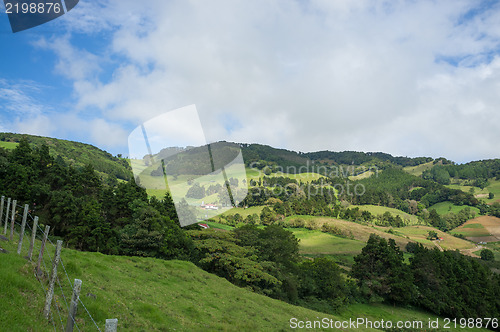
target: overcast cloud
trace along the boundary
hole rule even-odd
[[[250,143],[255,142],[301,151],[333,150],[382,151],[396,155],[446,157],[460,162],[476,159],[499,157],[500,133],[500,7],[498,2],[462,1],[335,1],[331,0],[301,1],[175,1],[153,0],[146,3],[128,0],[108,0],[99,5],[83,1],[60,22],[69,30],[64,36],[40,39],[35,47],[53,51],[58,58],[54,71],[72,83],[73,103],[65,117],[58,117],[58,128],[75,126],[75,122],[84,121],[90,128],[87,140],[102,147],[126,151],[127,133],[142,122],[167,111],[193,104],[197,107],[208,141],[225,140]],[[102,47],[86,51],[73,36],[83,34],[88,38],[105,38],[108,42]],[[110,76],[101,74],[111,70]]]

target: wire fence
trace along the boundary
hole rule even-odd
[[[56,252],[56,246],[49,237],[47,238],[45,250],[41,251],[42,243],[44,236],[44,231],[38,222],[35,230],[32,229],[35,222],[34,211],[30,210],[28,204],[22,204],[18,201],[2,196],[2,200],[0,204],[0,232],[12,241],[17,241],[36,232],[35,239],[40,241],[31,242],[30,236],[30,246],[33,245],[33,249],[32,253],[33,257],[38,253],[38,257],[42,255],[40,271],[35,270],[34,277],[38,280],[43,293],[47,297],[48,288],[46,281],[50,275],[50,269],[53,265],[54,256],[50,252]],[[84,309],[83,315],[88,317],[92,323],[91,330],[101,331],[99,326],[88,309],[79,296],[77,299],[72,298],[75,285],[72,281],[61,257],[58,266],[62,268],[56,275],[53,297],[50,307],[49,319],[55,331],[57,331],[59,325],[61,330],[68,331],[68,325],[79,331],[84,327],[79,325],[76,318],[70,314],[72,300],[77,300],[76,304]],[[106,327],[105,331],[116,331],[117,319],[106,320]],[[82,316],[79,319],[80,325],[86,323]],[[18,242],[18,254],[21,244],[24,240]],[[89,326],[85,326],[85,330],[89,332]],[[60,273],[63,276],[62,281],[59,277]],[[23,229],[23,237],[20,236]],[[71,324],[67,321],[71,320]]]

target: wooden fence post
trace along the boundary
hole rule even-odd
[[[4,235],[7,235],[7,226],[9,217],[8,217],[9,215],[11,200],[10,196],[7,201],[7,208],[5,218]]]
[[[3,217],[4,206],[5,200],[5,196],[1,196],[0,203],[0,225],[2,225]]]
[[[73,294],[71,300],[70,306],[67,323],[65,332],[73,332],[74,322],[75,324],[75,319],[78,303],[80,291],[81,289],[82,281],[78,279],[75,279],[74,283]]]
[[[32,233],[29,250],[28,253],[28,260],[31,261],[32,259],[32,255],[36,238],[37,229],[38,225],[38,216],[35,216],[33,224]]]
[[[116,332],[117,330],[118,319],[106,319],[105,328],[105,332]]]
[[[62,242],[63,241],[59,240],[57,241],[56,250],[52,266],[52,271],[50,276],[49,285],[46,297],[43,314],[46,319],[49,319],[50,315],[50,308],[54,293],[54,288],[57,276],[57,268],[60,260],[60,256],[62,247]]]
[[[40,276],[40,270],[41,264],[43,257],[45,246],[50,228],[50,226],[48,225],[46,225],[43,239],[42,240],[40,251],[38,258],[37,266],[36,270],[36,274],[37,278]]]
[[[16,210],[17,200],[13,200],[11,214],[12,214],[11,219],[10,239],[11,242],[13,240],[14,228],[16,214]]]
[[[17,250],[17,254],[20,255],[21,253],[22,248],[22,244],[25,228],[27,219],[28,211],[29,207],[28,204],[25,204],[23,216],[20,233],[19,236],[19,241]]]

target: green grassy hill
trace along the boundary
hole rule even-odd
[[[424,171],[427,170],[431,169],[434,165],[434,162],[432,161],[425,163],[415,166],[408,166],[403,168],[405,171],[412,175],[419,176],[421,176]]]
[[[348,208],[353,208],[357,207],[361,210],[367,211],[371,213],[375,216],[382,215],[386,212],[388,212],[395,217],[396,216],[400,216],[403,221],[408,222],[408,224],[415,224],[419,223],[418,217],[414,215],[409,214],[397,209],[383,206],[369,205],[352,205]]]
[[[40,146],[44,144],[48,145],[52,156],[61,156],[65,162],[77,167],[83,166],[90,164],[103,176],[110,175],[123,180],[127,180],[131,178],[132,174],[127,160],[122,158],[115,157],[107,152],[96,147],[88,144],[52,138],[29,135],[8,133],[0,133],[0,146],[9,149],[15,148],[20,140],[24,137],[29,141],[32,147]]]
[[[443,202],[437,203],[433,205],[428,208],[429,211],[433,209],[435,209],[438,214],[443,215],[451,212],[456,213],[460,212],[460,211],[466,207],[466,206],[462,205],[462,206],[455,205],[451,202],[447,201],[448,202]],[[478,208],[469,206],[469,208],[477,215],[481,214]]]
[[[369,320],[420,321],[426,324],[429,319],[436,320],[436,316],[419,310],[382,305],[356,304],[336,315],[330,315],[295,306],[257,294],[235,286],[223,279],[203,271],[191,263],[182,261],[167,261],[149,258],[114,256],[63,249],[62,260],[71,282],[77,277],[83,281],[80,298],[102,331],[106,318],[118,318],[118,329],[123,331],[290,331],[290,318],[296,318],[300,321],[330,319],[334,321],[364,318]],[[0,319],[3,329],[10,331],[54,331],[53,323],[43,320],[42,313],[44,298],[44,290],[33,274],[33,264],[14,253],[14,244],[1,241],[0,246],[12,252],[7,254],[0,253],[2,261],[0,265]],[[62,291],[56,286],[54,302],[59,307],[59,312],[52,306],[56,329],[61,329],[66,322],[67,313]],[[76,320],[79,329],[83,331],[95,331],[95,325],[80,304]],[[71,292],[68,280],[60,265],[58,276],[67,297]],[[362,326],[356,329],[344,329],[344,331],[377,331]]]

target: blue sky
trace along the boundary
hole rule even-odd
[[[208,141],[256,142],[300,151],[332,150],[384,151],[395,155],[445,157],[458,161],[500,157],[500,9],[499,1],[344,1],[340,0],[280,1],[148,1],[148,6],[133,0],[81,1],[73,10],[60,18],[38,27],[12,34],[6,14],[0,14],[0,37],[3,46],[0,55],[0,130],[57,137],[93,144],[114,154],[128,154],[127,137],[140,124],[171,110],[195,104]]]

